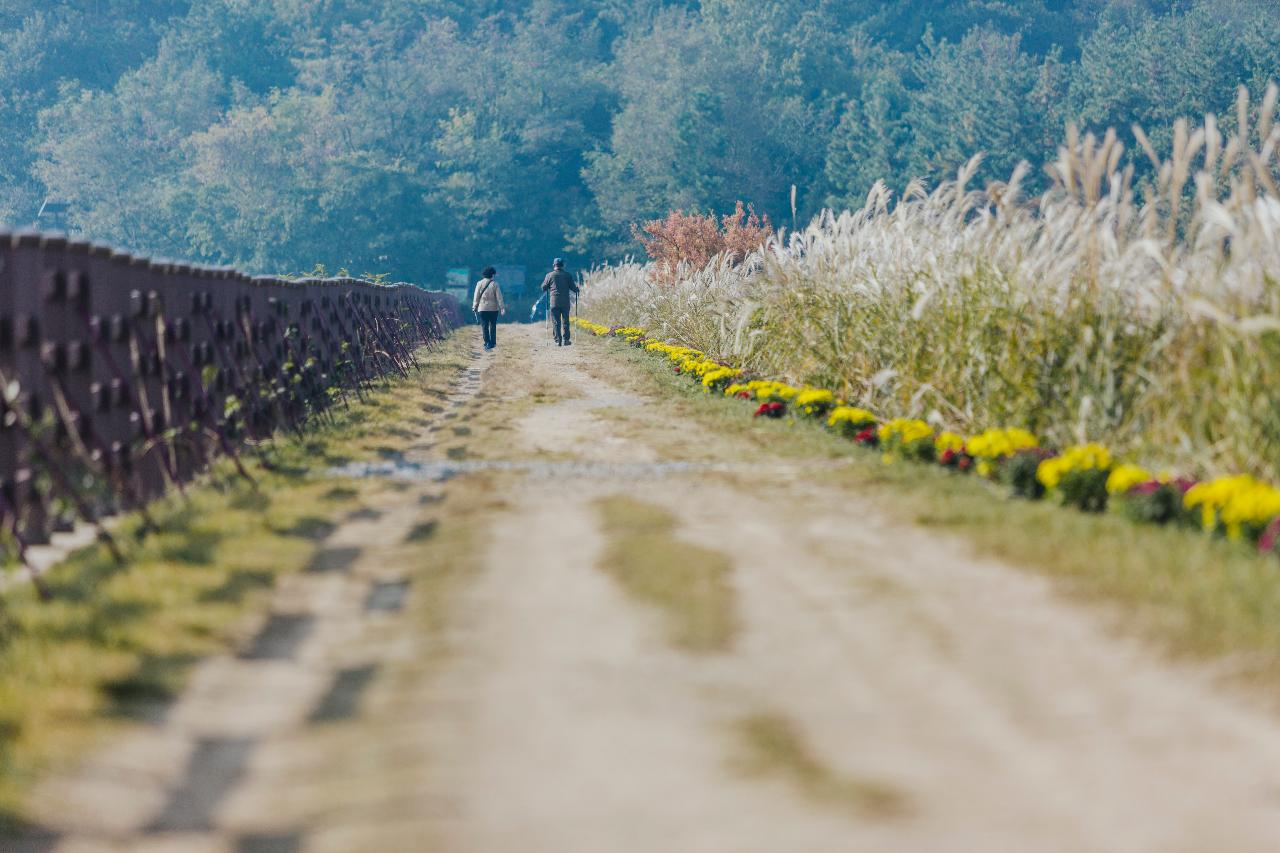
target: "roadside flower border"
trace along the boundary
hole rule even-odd
[[[755,417],[781,418],[787,416],[822,424],[826,429],[861,446],[879,450],[886,464],[909,462],[942,466],[961,475],[971,474],[1007,486],[1014,496],[1030,500],[1048,499],[1087,512],[1118,511],[1136,522],[1197,527],[1209,534],[1253,544],[1263,553],[1280,553],[1280,489],[1247,475],[1224,476],[1202,482],[1154,472],[1132,462],[1115,459],[1108,448],[1095,442],[1061,449],[1042,447],[1036,436],[1021,428],[997,428],[967,437],[950,432],[938,432],[923,420],[882,418],[867,410],[845,404],[832,391],[752,377],[697,350],[649,339],[645,331],[634,327],[609,327],[575,317],[572,323],[596,336],[617,338],[652,355],[666,357],[677,375],[687,376],[701,384],[705,392],[753,402]]]

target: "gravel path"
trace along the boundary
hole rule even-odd
[[[499,355],[479,362],[451,405],[479,417],[485,406],[513,405],[514,419],[473,435],[467,459],[441,460],[434,449],[360,474],[402,478],[426,497],[443,493],[441,524],[451,525],[449,491],[482,476],[492,491],[474,572],[443,601],[441,625],[397,614],[399,597],[421,568],[387,562],[420,515],[397,506],[339,528],[327,549],[340,569],[311,573],[281,590],[274,617],[244,653],[203,664],[189,692],[163,723],[89,761],[82,773],[43,788],[51,850],[585,852],[1071,851],[1273,851],[1280,847],[1280,725],[1188,667],[1167,662],[1138,641],[1118,636],[1099,611],[1063,599],[1038,575],[974,557],[957,541],[885,518],[857,497],[806,483],[803,465],[751,467],[667,457],[671,426],[643,414],[647,402],[586,373],[582,362],[603,352],[595,341],[555,349],[537,328],[502,328]],[[738,630],[727,651],[690,654],[667,642],[661,613],[632,597],[598,566],[606,541],[596,501],[622,493],[676,516],[680,539],[727,556]],[[557,386],[573,390],[522,405],[518,395]],[[684,439],[729,442],[680,426]],[[757,743],[757,731],[790,733]]]

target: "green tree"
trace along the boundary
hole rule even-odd
[[[182,223],[172,220],[168,208],[183,192],[183,172],[189,161],[188,137],[215,121],[227,104],[227,89],[204,63],[163,51],[140,68],[124,74],[109,92],[97,92],[66,85],[58,102],[40,113],[41,158],[32,169],[50,193],[72,203],[71,221],[80,230],[99,239],[156,252],[179,253],[185,248]]]
[[[1274,73],[1280,26],[1270,0],[941,0],[932,4],[868,0],[347,0],[0,0],[0,221],[26,226],[46,194],[64,196],[80,233],[146,251],[243,264],[256,269],[370,268],[429,282],[446,266],[505,260],[540,265],[569,246],[589,260],[634,251],[630,225],[676,208],[728,212],[740,198],[781,224],[790,221],[792,185],[798,187],[801,220],[823,205],[858,205],[878,179],[899,190],[911,177],[945,180],[977,150],[989,157],[980,180],[1006,177],[1020,159],[1039,160],[1055,148],[1068,121],[1095,129],[1138,122],[1159,135],[1176,117],[1217,110],[1229,127],[1235,88],[1242,83],[1259,92]]]
[[[77,88],[111,88],[121,75],[156,52],[162,24],[185,10],[185,0],[0,0],[0,126],[5,130],[0,136],[0,222],[30,224],[46,192],[34,172],[39,112]]]
[[[866,73],[859,92],[845,104],[839,123],[829,136],[824,167],[824,176],[830,189],[826,202],[831,208],[860,207],[876,182],[883,181],[892,188],[901,189],[912,176],[909,172],[911,129],[906,120],[906,112],[912,95],[906,82],[910,71],[908,58],[903,55],[884,51],[872,45],[862,44],[855,48],[855,61]]]
[[[1042,162],[1043,114],[1032,99],[1040,78],[1035,61],[1020,50],[1020,37],[1002,35],[990,30],[974,30],[957,44],[926,37],[913,71],[920,88],[913,92],[903,118],[912,133],[907,166],[909,174],[934,182],[953,178],[957,169],[976,153],[985,153],[982,175],[997,179],[1007,178],[1020,161]]]
[[[1272,3],[1255,0],[1221,0],[1165,15],[1133,14],[1107,16],[1100,27],[1086,40],[1066,98],[1066,118],[1093,130],[1137,124],[1147,131],[1156,145],[1168,149],[1173,123],[1180,118],[1198,119],[1209,112],[1231,117],[1237,89],[1242,84],[1259,93],[1277,73],[1275,58],[1280,49],[1280,20]]]

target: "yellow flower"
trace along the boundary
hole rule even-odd
[[[789,400],[797,394],[798,390],[777,382],[766,380],[754,380],[744,383],[735,383],[726,388],[725,392],[726,396],[735,396],[744,392],[755,398],[766,400],[775,397],[784,401]]]
[[[1280,516],[1280,490],[1246,475],[1228,476],[1198,484],[1189,489],[1184,497],[1184,506],[1191,511],[1199,508],[1203,527],[1208,531],[1214,530],[1221,524],[1228,537],[1234,539],[1241,538],[1246,528],[1255,532],[1269,524]]]
[[[758,400],[765,401],[774,400],[782,402],[790,402],[800,393],[800,389],[776,381],[764,380],[750,383],[751,388]]]
[[[831,428],[847,427],[853,429],[870,427],[876,424],[877,420],[874,414],[864,409],[850,406],[838,406],[828,415],[827,426]]]
[[[1121,464],[1113,469],[1107,480],[1106,487],[1108,494],[1115,496],[1121,496],[1126,494],[1135,487],[1143,483],[1150,482],[1153,478],[1150,472],[1139,466],[1131,464]]]
[[[715,361],[703,358],[686,357],[678,363],[682,373],[693,375],[701,379],[712,373],[727,370],[731,370],[731,375],[737,375],[738,371],[726,367]]]
[[[1016,428],[1009,429],[992,429],[970,438],[966,441],[967,453],[979,459],[996,460],[1010,457],[1021,451],[1038,448],[1039,443],[1036,437],[1027,430]]]
[[[922,440],[933,439],[933,429],[923,421],[911,419],[894,419],[881,426],[878,431],[878,435],[881,442],[888,443],[897,440],[903,445],[909,445]]]
[[[1085,470],[1108,470],[1113,466],[1109,450],[1100,444],[1091,443],[1083,445],[1071,447],[1061,455],[1042,461],[1037,470],[1037,478],[1046,488],[1053,489],[1059,485],[1066,474]]]
[[[935,448],[939,454],[949,451],[956,453],[964,452],[966,446],[966,442],[964,438],[959,435],[952,432],[942,432],[935,440]]]
[[[620,327],[613,332],[616,337],[624,338],[629,343],[634,344],[646,336],[645,330],[634,327]]]
[[[609,327],[596,324],[581,318],[572,318],[572,322],[580,328],[587,330],[596,336],[602,336],[607,335],[609,331]]]
[[[794,405],[807,415],[814,416],[820,416],[839,403],[834,394],[829,390],[805,387],[795,396]]]
[[[807,406],[834,405],[836,401],[834,393],[828,390],[809,388],[806,387],[796,396],[795,401],[796,405],[803,407]]]
[[[716,386],[716,384],[727,379],[731,379],[739,375],[741,371],[736,369],[725,367],[719,367],[719,369],[709,371],[702,375],[702,385],[709,391]]]
[[[686,359],[701,359],[704,354],[699,351],[662,342],[653,341],[645,344],[646,351],[663,354],[671,361],[677,365]]]
[[[1055,457],[1041,462],[1037,469],[1037,479],[1048,488],[1054,488],[1059,484],[1064,473],[1061,463],[1060,457]]]

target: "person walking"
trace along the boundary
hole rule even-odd
[[[571,346],[570,322],[569,322],[572,303],[572,295],[578,293],[579,289],[572,275],[565,271],[563,259],[555,258],[552,271],[544,278],[541,288],[548,296],[555,341],[557,346]]]
[[[500,314],[505,314],[505,306],[501,290],[497,280],[496,270],[490,266],[482,271],[482,278],[476,285],[473,300],[473,312],[477,314],[481,323],[484,348],[489,351],[496,347],[496,332],[497,320]]]

